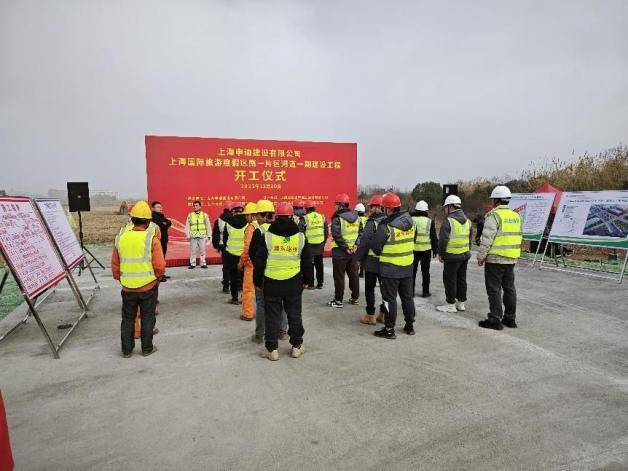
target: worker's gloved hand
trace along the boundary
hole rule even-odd
[[[440,255],[438,257],[440,263],[443,263],[444,261],[443,257]]]

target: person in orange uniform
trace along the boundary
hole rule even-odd
[[[250,246],[254,231],[259,227],[256,216],[257,214],[257,208],[255,203],[250,202],[245,205],[244,211],[241,213],[246,217],[247,225],[244,230],[243,251],[238,264],[238,268],[244,272],[243,277],[242,304],[242,309],[241,320],[252,321],[255,316],[254,312],[255,308],[255,287],[253,283],[253,264],[250,258],[249,253]]]
[[[123,227],[115,240],[115,247],[112,255],[111,264],[113,278],[120,281],[122,288],[122,309],[121,336],[122,354],[124,358],[129,358],[132,354],[135,345],[134,334],[134,323],[136,312],[139,306],[141,314],[141,343],[143,356],[147,356],[155,352],[156,348],[153,344],[153,331],[155,324],[155,313],[157,302],[157,292],[159,281],[165,274],[165,261],[160,240],[156,233],[156,226],[151,224],[152,213],[150,207],[146,201],[140,201],[135,205],[130,213],[133,228]]]

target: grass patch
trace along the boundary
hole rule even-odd
[[[0,321],[15,308],[23,302],[23,297],[20,290],[12,276],[10,275],[0,295]]]

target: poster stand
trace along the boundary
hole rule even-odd
[[[78,211],[79,227],[79,242],[82,250],[84,254],[84,258],[79,265],[79,270],[78,275],[81,276],[82,272],[87,268],[89,269],[93,277],[98,285],[91,266],[94,261],[104,271],[105,267],[96,257],[84,244],[84,237],[82,219],[81,211]],[[91,260],[88,260],[87,255],[91,256]]]

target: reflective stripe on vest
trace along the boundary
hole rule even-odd
[[[451,228],[449,240],[445,252],[451,254],[462,254],[468,252],[470,249],[470,244],[469,240],[470,234],[470,221],[467,219],[464,224],[459,223],[455,218],[448,218]]]
[[[340,217],[341,229],[341,235],[348,247],[351,248],[354,246],[359,234],[360,220],[359,218],[356,218],[355,222],[351,223]],[[338,247],[335,241],[332,241],[332,247]]]
[[[226,224],[226,222],[222,219],[219,218],[218,220],[219,238],[219,245],[223,245],[224,231]]]
[[[379,259],[380,257],[374,253],[372,249],[369,249],[368,254],[370,256]],[[376,233],[379,223],[379,221],[375,219],[373,219],[374,227]]]
[[[307,239],[310,244],[320,244],[324,242],[324,217],[320,213],[316,212],[306,213],[305,219],[306,221],[306,230],[305,234]]]
[[[259,225],[258,229],[259,229],[261,236],[264,236],[266,231],[267,231],[270,226],[270,223],[264,223],[260,225]]]
[[[188,217],[190,230],[190,236],[195,237],[203,237],[207,235],[207,230],[205,222],[205,213],[201,212],[198,214],[195,212],[191,212]]]
[[[115,240],[115,245],[119,255],[120,261],[120,282],[124,287],[133,289],[147,285],[156,279],[152,262],[152,240],[155,235],[155,225],[149,225],[148,229],[144,231],[140,231],[130,230],[126,227],[122,228]]]
[[[520,215],[511,209],[501,208],[497,208],[492,211],[497,220],[497,231],[491,247],[487,253],[491,255],[498,255],[503,257],[515,259],[519,258],[521,254],[522,232],[522,224]]]
[[[427,251],[431,249],[431,244],[429,235],[432,222],[431,219],[425,216],[415,216],[411,219],[413,219],[415,225],[416,231],[416,239],[414,245],[414,251]]]
[[[276,280],[287,280],[297,275],[300,271],[300,261],[301,255],[305,242],[305,235],[300,232],[289,237],[279,236],[267,230],[265,236],[265,241],[268,252],[268,256],[264,276]]]
[[[402,230],[388,225],[388,229],[390,234],[382,249],[380,257],[380,262],[404,267],[413,265],[414,255],[413,251],[415,232],[415,228],[414,224],[409,230]]]
[[[245,227],[238,229],[227,223],[226,226],[228,235],[226,247],[226,251],[230,253],[235,256],[241,256],[243,251],[244,245],[244,235]]]

